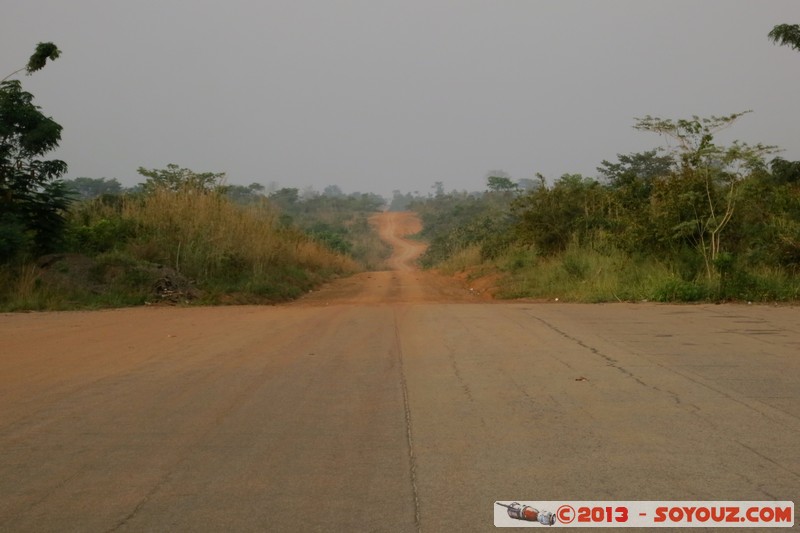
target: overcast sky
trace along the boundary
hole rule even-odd
[[[785,159],[800,160],[800,52],[770,43],[766,34],[778,23],[800,23],[799,0],[419,0],[219,1],[197,0],[3,0],[0,10],[0,78],[24,65],[39,41],[53,41],[62,51],[62,57],[22,82],[40,107],[65,128],[57,156],[69,163],[69,177],[118,178],[125,186],[141,182],[137,167],[162,168],[171,162],[198,171],[227,172],[230,184],[279,182],[280,186],[321,189],[335,183],[346,192],[430,191],[434,181],[443,181],[446,189],[483,190],[488,171],[502,169],[518,180],[542,173],[551,180],[567,172],[594,176],[601,160],[660,146],[659,136],[633,130],[634,117],[686,118],[754,110],[718,139],[779,145]]]

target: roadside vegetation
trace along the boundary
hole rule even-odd
[[[439,181],[428,196],[394,191],[389,209],[418,211],[425,227],[418,237],[430,243],[420,264],[471,277],[498,276],[497,296],[586,301],[798,301],[800,294],[800,164],[777,156],[777,147],[739,142],[718,145],[715,137],[749,113],[673,120],[648,116],[634,120],[634,128],[666,138],[667,145],[601,162],[594,177],[566,173],[552,182],[542,177],[515,180],[503,172],[489,173],[486,192],[446,191]],[[161,302],[240,303],[273,302],[294,298],[326,280],[365,269],[382,269],[390,251],[370,225],[370,217],[384,207],[384,199],[374,194],[346,194],[333,184],[321,193],[307,189],[228,185],[224,173],[198,172],[172,164],[163,169],[137,169],[145,181],[128,189],[114,179],[82,177],[66,181],[67,162],[46,158],[60,145],[62,127],[38,108],[15,75],[35,73],[61,55],[54,43],[40,43],[26,65],[0,80],[0,310],[89,308]],[[800,27],[778,24],[768,36],[776,43],[800,50]]]
[[[669,138],[673,148],[619,156],[615,161],[602,161],[596,178],[568,173],[550,183],[542,177],[516,182],[507,176],[488,176],[486,192],[439,194],[429,199],[417,198],[409,204],[420,214],[426,229],[420,234],[432,243],[421,264],[450,272],[463,271],[474,277],[500,271],[498,296],[593,302],[618,301],[735,301],[786,302],[800,299],[800,162],[775,157],[776,147],[735,142],[725,147],[714,143],[715,134],[733,124],[747,113],[737,113],[729,116],[675,120],[646,117],[636,121],[635,128]]]
[[[322,194],[285,188],[266,195],[265,188],[257,183],[247,187],[226,185],[225,173],[197,172],[171,164],[164,169],[138,169],[145,181],[126,190],[116,179],[82,177],[65,181],[66,162],[45,157],[59,146],[62,127],[33,104],[34,98],[14,76],[22,71],[32,75],[61,54],[53,43],[40,43],[27,65],[0,81],[0,310],[32,310],[86,308],[161,303],[270,303],[297,297],[326,280],[368,268],[379,268],[387,254],[368,221],[370,215],[384,206],[380,196],[358,193],[345,196],[335,185]]]
[[[396,191],[392,204],[417,210],[425,224],[421,235],[432,243],[420,263],[450,273],[467,273],[468,279],[491,275],[499,296],[587,302],[624,301],[725,301],[796,302],[800,297],[800,162],[779,158],[777,147],[738,142],[723,146],[715,141],[718,132],[730,127],[749,112],[674,120],[648,116],[634,120],[634,129],[657,134],[668,142],[649,151],[618,156],[601,162],[594,177],[566,173],[552,182],[537,174],[535,179],[514,180],[503,172],[489,173],[486,191],[478,193],[454,192],[446,195],[438,183],[436,195],[426,198]],[[779,24],[767,36],[773,43],[800,51],[800,24]]]
[[[342,209],[341,216],[324,227],[339,240],[332,242],[329,235],[319,238],[291,220],[269,197],[255,194],[245,202],[230,198],[228,189],[218,183],[220,176],[204,183],[191,181],[199,175],[187,170],[174,167],[165,172],[181,172],[185,180],[169,185],[150,179],[136,191],[102,195],[69,203],[62,213],[63,221],[57,244],[48,249],[36,250],[31,246],[20,246],[0,270],[2,307],[7,310],[89,308],[163,302],[215,304],[224,303],[270,303],[295,298],[326,280],[364,269],[366,265],[351,252],[361,240],[368,240],[372,228],[365,222],[361,232],[339,223],[366,219],[367,213]],[[314,216],[327,216],[324,211],[313,211]]]
[[[385,268],[385,261],[389,256],[391,251],[389,246],[381,240],[369,221],[371,216],[385,208],[386,201],[382,196],[371,193],[357,193],[345,194],[336,184],[325,188],[321,193],[308,189],[301,191],[295,188],[284,188],[276,190],[268,196],[270,203],[279,209],[281,223],[288,226],[296,226],[315,241],[338,253],[351,257],[365,270],[380,270]]]

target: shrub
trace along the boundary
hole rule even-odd
[[[653,299],[657,301],[664,302],[676,301],[683,302],[689,302],[705,300],[709,297],[709,290],[698,282],[687,281],[683,279],[672,278],[665,282],[654,290]]]
[[[111,218],[101,218],[86,224],[72,224],[68,231],[68,242],[71,249],[85,253],[93,254],[107,252],[123,246],[135,236],[135,225],[132,220],[127,220],[118,215]]]

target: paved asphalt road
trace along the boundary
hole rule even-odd
[[[411,269],[409,264],[422,247],[400,237],[414,230],[415,220],[403,214],[386,214],[379,220],[384,237],[396,247],[391,271],[367,273],[335,283],[295,303],[276,307],[146,308],[109,311],[0,315],[0,531],[491,531],[496,500],[800,500],[800,309],[793,306],[497,303],[480,299],[451,280]]]

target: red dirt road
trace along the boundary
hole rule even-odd
[[[103,312],[0,314],[0,531],[491,531],[495,500],[799,500],[800,478],[800,309],[794,307],[630,304],[588,305],[481,302],[453,281],[411,267],[424,246],[402,236],[414,231],[416,220],[410,214],[386,213],[377,218],[383,237],[395,247],[391,271],[367,273],[336,282],[292,304],[272,307],[138,308]]]

